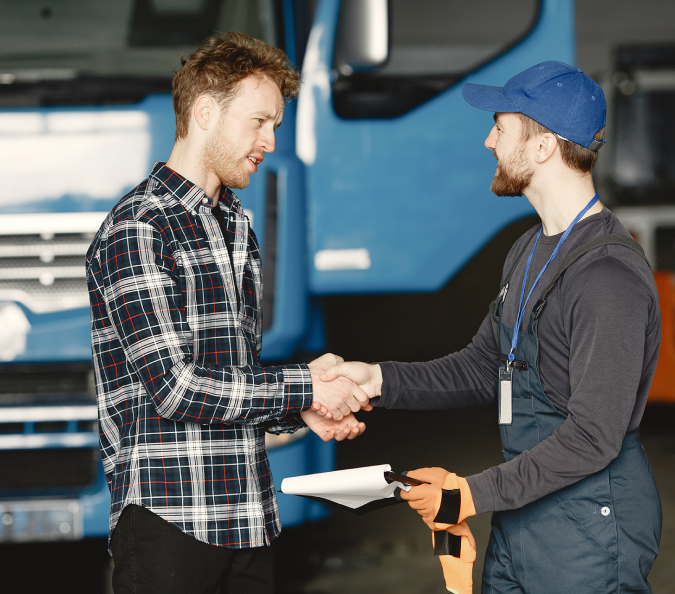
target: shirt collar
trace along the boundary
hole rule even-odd
[[[209,209],[213,207],[213,202],[211,198],[207,196],[204,190],[168,167],[163,162],[155,162],[151,172],[150,177],[175,196],[175,197],[189,212],[202,205],[208,205]],[[240,199],[227,187],[221,186],[219,201],[223,209],[227,210],[231,209],[242,212]]]

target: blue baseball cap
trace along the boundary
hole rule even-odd
[[[596,152],[606,141],[595,141],[594,135],[606,125],[606,101],[602,90],[599,85],[579,69],[561,62],[547,61],[532,67],[510,78],[503,87],[488,86],[468,83],[463,86],[462,92],[466,101],[473,106],[483,110],[495,112],[517,112],[528,116],[564,139],[571,141]]]

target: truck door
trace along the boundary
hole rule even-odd
[[[500,85],[519,71],[545,60],[574,61],[572,0],[516,0],[512,2],[457,0],[324,0],[318,5],[305,56],[303,71],[304,86],[298,102],[297,153],[307,167],[310,290],[319,294],[382,292],[431,291],[438,289],[501,228],[532,211],[525,198],[497,198],[488,190],[495,168],[494,156],[482,145],[492,126],[492,115],[470,107],[461,96],[463,82]]]

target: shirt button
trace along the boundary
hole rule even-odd
[[[195,210],[192,210],[191,213],[193,216],[197,216],[195,215],[197,214]]]
[[[230,285],[230,281],[231,282],[229,277],[227,277],[226,281],[227,285]]]
[[[610,508],[606,506],[601,508],[601,514],[604,516],[608,516],[610,513]]]
[[[203,204],[207,204],[208,203],[208,199],[207,198],[203,198],[202,201]]]

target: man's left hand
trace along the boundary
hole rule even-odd
[[[302,418],[306,425],[324,441],[327,442],[334,438],[337,442],[346,439],[353,439],[365,431],[365,423],[359,422],[353,414],[345,415],[340,421],[336,421],[319,414],[315,410],[311,409],[300,413]]]

